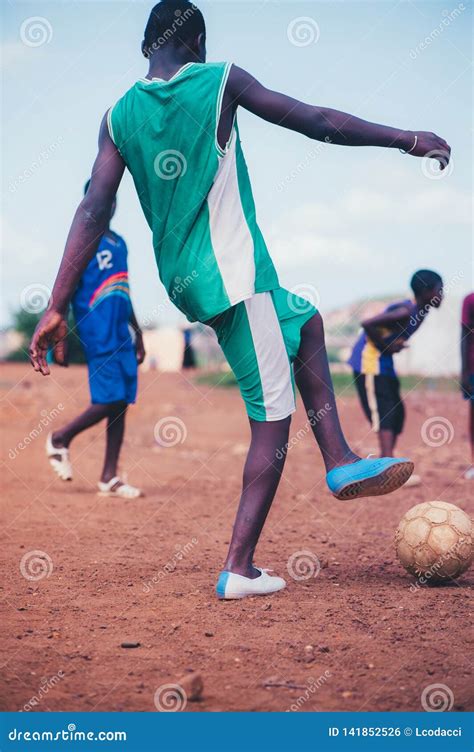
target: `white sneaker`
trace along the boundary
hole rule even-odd
[[[134,499],[143,496],[143,492],[139,489],[121,481],[119,477],[116,476],[106,483],[100,482],[98,484],[99,491],[98,496],[116,497],[126,499]]]
[[[420,475],[412,474],[403,486],[403,488],[420,486],[422,482]]]
[[[284,578],[268,575],[271,570],[256,568],[262,573],[259,577],[252,579],[241,575],[226,571],[221,572],[219,576],[216,588],[216,592],[219,599],[238,599],[254,595],[267,595],[283,589],[287,586]]]
[[[52,433],[47,435],[46,446],[46,453],[51,466],[60,479],[64,481],[69,481],[73,479],[72,466],[70,460],[68,447],[54,447],[52,440]]]

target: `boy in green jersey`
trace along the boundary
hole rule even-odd
[[[253,566],[254,552],[283,471],[292,413],[295,409],[294,383],[299,389],[327,470],[326,482],[338,499],[385,494],[403,485],[414,469],[410,460],[393,458],[361,459],[348,447],[339,423],[325,348],[322,320],[313,305],[282,289],[257,222],[251,186],[239,138],[236,116],[239,106],[270,122],[298,132],[310,138],[337,144],[397,148],[413,156],[437,158],[442,170],[449,161],[450,147],[434,133],[406,131],[371,123],[338,111],[309,105],[265,88],[252,75],[230,63],[206,63],[204,18],[191,2],[163,0],[151,10],[141,48],[150,68],[104,116],[100,129],[98,155],[93,167],[91,185],[74,218],[48,309],[39,323],[29,350],[34,368],[44,374],[50,373],[45,359],[48,346],[55,346],[57,361],[64,362],[65,310],[82,272],[95,251],[126,166],[131,172],[142,207],[151,229],[158,271],[171,299],[190,321],[198,320],[212,326],[236,376],[250,419],[251,443],[244,470],[243,489],[225,567],[218,580],[217,595],[223,599],[275,592],[285,586],[285,581]]]

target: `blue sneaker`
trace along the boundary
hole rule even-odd
[[[326,477],[327,484],[333,495],[339,500],[348,500],[363,497],[383,495],[391,492],[401,487],[410,477],[414,468],[414,464],[406,458],[369,458],[360,460],[354,463],[335,468],[328,473]]]

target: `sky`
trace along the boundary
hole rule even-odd
[[[420,267],[435,267],[448,282],[448,294],[458,298],[472,289],[472,47],[472,4],[468,2],[319,1],[207,0],[198,4],[206,17],[208,60],[229,60],[248,70],[266,85],[312,104],[336,108],[373,121],[413,130],[435,131],[452,145],[452,165],[441,176],[431,163],[400,154],[397,149],[351,148],[323,144],[265,122],[243,111],[238,112],[241,137],[252,180],[259,221],[283,285],[306,293],[325,312],[359,299],[406,293],[411,272]],[[99,124],[105,111],[148,69],[139,48],[152,2],[68,0],[44,1],[5,0],[2,4],[2,73],[4,118],[2,136],[2,298],[0,325],[8,325],[12,312],[29,300],[44,299],[53,283],[70,223],[95,156]],[[136,197],[130,175],[126,174],[118,196],[118,209],[112,225],[128,242],[132,293],[138,318],[148,324],[160,310],[160,323],[181,322],[180,314],[168,304],[156,271],[150,234]]]

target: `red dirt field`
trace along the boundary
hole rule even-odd
[[[187,702],[186,711],[245,711],[422,710],[421,693],[433,684],[444,684],[453,695],[452,710],[473,709],[472,684],[469,677],[469,585],[473,579],[472,569],[450,586],[417,588],[395,559],[392,535],[402,515],[415,503],[439,498],[467,509],[471,487],[462,478],[468,457],[466,405],[456,392],[441,395],[419,390],[407,396],[408,423],[398,451],[413,457],[424,484],[384,497],[344,503],[333,500],[325,486],[323,468],[300,406],[293,422],[286,471],[257,552],[256,564],[272,568],[288,580],[288,589],[271,597],[219,603],[214,594],[215,579],[222,565],[236,507],[248,433],[247,421],[237,390],[199,385],[181,375],[147,373],[141,376],[139,402],[130,411],[121,464],[130,481],[144,487],[146,498],[127,502],[97,497],[95,485],[102,461],[104,430],[100,427],[80,436],[72,447],[75,480],[66,484],[56,479],[45,458],[44,445],[50,413],[57,409],[56,426],[87,406],[86,369],[76,366],[43,379],[26,365],[7,365],[2,368],[3,461],[2,552],[5,574],[2,590],[1,710],[155,711],[155,692],[164,685],[175,684],[189,671],[199,671],[205,685],[200,702]],[[365,454],[377,448],[353,393],[345,393],[339,402],[343,425],[356,450]],[[435,448],[426,445],[420,436],[423,422],[434,415],[448,419],[454,428],[453,440]],[[297,580],[287,573],[288,560],[304,551],[318,557],[322,565],[318,576]],[[155,444],[154,424],[171,416],[179,419],[180,442],[166,449]],[[40,551],[44,577],[35,580],[34,551]],[[137,648],[121,648],[123,642],[140,643]],[[21,446],[34,428],[39,435]]]

